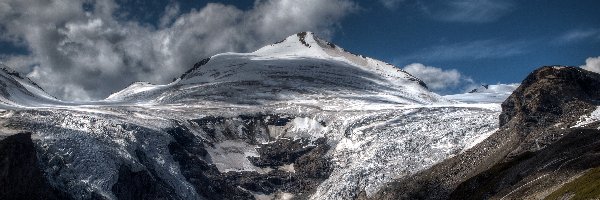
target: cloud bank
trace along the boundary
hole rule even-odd
[[[325,37],[330,36],[336,29],[340,20],[357,9],[357,5],[349,0],[256,0],[253,7],[247,10],[242,10],[233,6],[215,3],[210,3],[200,9],[193,9],[186,13],[180,13],[180,6],[174,1],[164,10],[157,27],[136,21],[125,20],[115,16],[116,11],[122,6],[111,0],[66,0],[60,1],[9,0],[0,2],[0,39],[27,48],[30,53],[26,55],[1,55],[0,59],[8,65],[26,74],[52,94],[60,98],[71,100],[101,99],[135,81],[141,80],[165,84],[203,58],[227,51],[244,52],[251,51],[289,35],[301,31],[312,30]]]
[[[600,56],[598,57],[591,57],[586,59],[586,64],[580,67],[589,71],[596,72],[596,73],[600,73]]]
[[[473,80],[469,78],[464,76],[459,72],[455,69],[444,70],[440,68],[429,66],[424,65],[420,63],[414,63],[403,67],[403,71],[404,70],[420,79],[428,85],[429,89],[438,92],[442,92],[455,89],[459,87],[463,87],[469,84],[473,84]]]

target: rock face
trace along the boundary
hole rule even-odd
[[[136,157],[148,168],[145,170],[134,171],[131,167],[124,165],[120,165],[117,183],[113,184],[112,191],[118,200],[152,199],[177,199],[177,196],[172,188],[162,180],[158,176],[149,161],[149,158],[140,150],[136,151]]]
[[[502,105],[500,120],[501,128],[480,144],[456,157],[447,160],[429,169],[387,185],[372,199],[394,199],[401,198],[416,199],[538,199],[543,198],[585,171],[599,166],[600,136],[597,123],[588,124],[586,127],[576,126],[580,116],[590,115],[600,104],[600,75],[574,67],[549,66],[535,70],[524,80],[522,84]]]
[[[580,68],[572,67],[543,67],[535,71],[526,78],[521,85],[502,105],[503,111],[500,118],[500,125],[502,126],[508,123],[512,120],[516,120],[522,125],[528,127],[545,127],[558,122],[569,122],[568,116],[580,116],[587,110],[595,108],[600,99],[600,74],[587,71]]]
[[[179,163],[183,175],[194,187],[200,196],[209,199],[254,199],[253,193],[268,194],[284,193],[297,194],[307,194],[327,178],[331,172],[330,162],[323,157],[329,148],[324,139],[320,139],[314,142],[299,140],[295,140],[291,138],[282,138],[271,143],[261,144],[258,152],[260,157],[249,157],[253,165],[266,169],[262,174],[255,171],[233,171],[222,173],[215,165],[210,163],[210,157],[203,144],[196,141],[191,131],[183,127],[178,127],[168,131],[176,140],[168,146],[175,161]],[[216,125],[223,123],[227,119],[211,117],[197,120],[195,122],[204,122],[204,127],[209,124]],[[271,115],[272,119],[269,123],[285,125],[284,118],[279,118]],[[257,116],[253,122],[262,121],[265,116]],[[249,120],[254,118],[248,116],[242,118]]]
[[[0,199],[12,199],[16,200],[20,199],[27,200],[45,199],[50,200],[68,199],[66,195],[60,191],[52,187],[48,182],[41,169],[39,168],[34,145],[31,139],[31,133],[22,133],[10,136],[0,141]]]
[[[502,105],[503,111],[500,117],[500,125],[522,129],[521,133],[524,139],[519,147],[515,150],[514,154],[520,154],[521,152],[534,150],[540,146],[554,141],[558,139],[555,135],[549,134],[547,130],[552,130],[556,128],[567,128],[573,126],[579,120],[579,116],[590,114],[600,103],[600,74],[587,71],[580,68],[551,66],[552,67],[543,67],[535,71],[524,80],[522,86],[515,91]]]

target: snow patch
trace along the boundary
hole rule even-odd
[[[591,114],[582,116],[580,118],[576,123],[577,124],[573,126],[570,128],[574,128],[583,127],[589,124],[600,121],[600,107],[599,105]],[[600,128],[600,127],[598,128],[599,130]]]
[[[314,118],[304,117],[296,117],[289,123],[290,127],[284,136],[295,139],[308,138],[312,140],[316,140],[316,139],[324,137],[324,133],[326,129],[319,121]]]
[[[214,144],[214,148],[206,148],[209,154],[213,164],[216,166],[219,171],[224,173],[231,171],[239,172],[244,171],[256,171],[260,173],[267,173],[271,169],[266,169],[254,166],[247,157],[259,157],[259,153],[256,151],[257,145],[251,145],[242,141],[229,140]]]
[[[448,99],[466,103],[501,103],[507,99],[512,93],[515,90],[521,85],[519,84],[499,84],[497,85],[484,85],[473,90],[467,93],[461,94],[446,95],[442,96]]]
[[[292,164],[286,164],[278,167],[279,170],[291,173],[295,173],[295,170],[293,162]]]
[[[256,200],[292,200],[294,197],[294,195],[290,193],[280,192],[276,192],[276,193],[268,195],[267,194],[257,193],[253,193],[253,197],[254,196]]]

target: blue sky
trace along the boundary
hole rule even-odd
[[[343,45],[348,49],[367,55],[379,58],[401,66],[416,62],[445,69],[455,69],[478,82],[493,84],[519,82],[534,69],[543,65],[567,65],[578,66],[583,65],[588,57],[600,56],[600,1],[588,0],[574,1],[542,0],[516,1],[468,1],[473,8],[468,5],[451,6],[452,1],[427,1],[428,3],[407,0],[397,1],[397,5],[387,9],[381,4],[359,2],[365,8],[356,14],[348,16],[342,24],[341,31],[333,37],[334,41]],[[422,6],[431,7],[427,13]],[[474,8],[480,11],[469,11]]]
[[[186,0],[156,1],[128,0],[67,0],[59,1],[7,0],[0,3],[0,61],[36,81],[50,93],[60,98],[72,100],[101,99],[135,81],[147,81],[159,84],[167,83],[201,59],[222,52],[249,52],[300,31],[312,31],[352,52],[387,61],[421,78],[436,92],[444,94],[461,92],[480,84],[511,83],[520,82],[529,72],[542,65],[563,65],[582,66],[592,71],[600,72],[600,1],[588,0],[569,1],[547,0],[529,0],[525,1],[507,0],[353,0],[237,0],[215,1]]]

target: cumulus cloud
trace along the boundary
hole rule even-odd
[[[474,82],[469,78],[464,76],[459,72],[456,69],[444,70],[443,69],[431,66],[427,66],[420,63],[414,63],[403,67],[403,71],[404,70],[420,79],[427,84],[427,85],[431,90],[441,92],[439,91],[450,90],[463,86],[466,84],[471,84]]]
[[[515,6],[512,0],[439,0],[435,1],[420,1],[421,10],[435,19],[443,21],[456,22],[481,23],[491,22],[495,21],[511,12]]]
[[[141,80],[156,83],[166,83],[203,58],[222,52],[232,51],[239,52],[248,52],[297,32],[311,30],[325,37],[330,36],[339,24],[340,20],[357,9],[357,5],[349,0],[305,0],[301,1],[289,0],[257,0],[252,8],[243,10],[230,5],[211,3],[200,9],[193,9],[186,13],[181,13],[178,3],[173,3],[166,7],[156,26],[115,16],[121,5],[111,0],[67,0],[59,1],[7,0],[0,3],[0,39],[23,45],[30,51],[30,55],[11,55],[0,57],[2,61],[26,74],[55,96],[75,100],[98,99],[103,98],[135,81]]]
[[[580,67],[589,71],[596,72],[596,73],[600,73],[600,56],[598,57],[590,57],[586,59],[586,64]]]
[[[164,13],[161,17],[159,21],[159,26],[163,28],[171,24],[180,14],[180,6],[178,2],[174,2],[167,5],[164,11]]]

